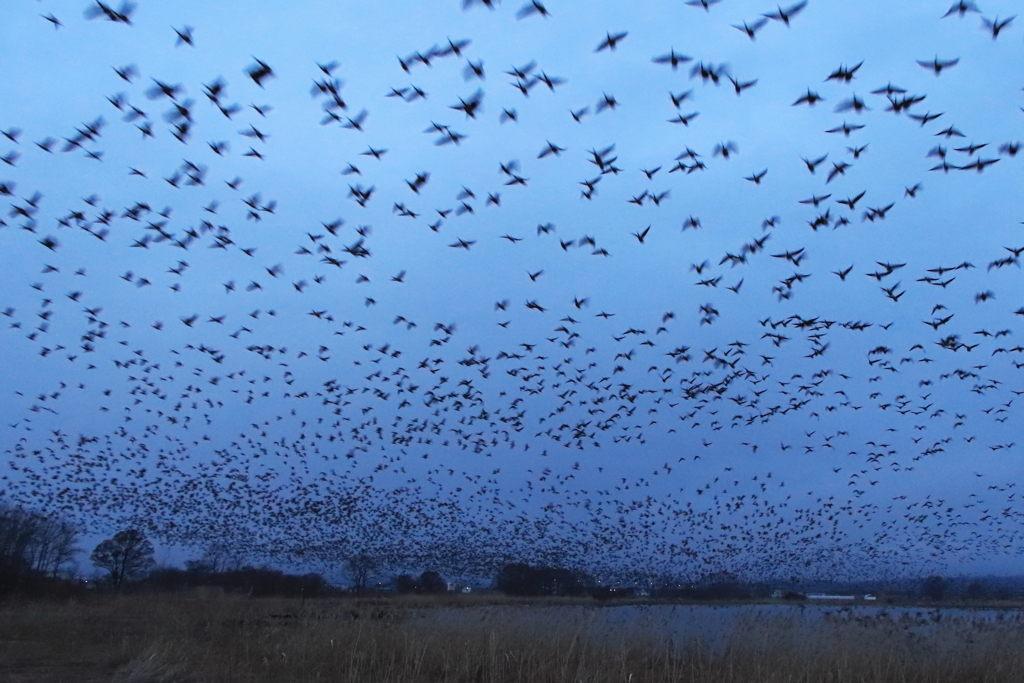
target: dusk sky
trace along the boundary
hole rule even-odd
[[[1021,396],[1024,390],[1022,155],[1024,33],[1015,2],[805,2],[780,6],[754,0],[615,2],[445,2],[126,3],[18,0],[0,8],[0,205],[0,314],[3,499],[80,520],[97,536],[139,525],[158,543],[197,555],[212,542],[229,540],[260,561],[328,567],[363,551],[396,568],[445,567],[468,576],[513,559],[693,579],[720,570],[754,578],[1022,572],[1023,533]]]

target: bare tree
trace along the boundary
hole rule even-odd
[[[30,552],[36,532],[37,522],[34,516],[20,508],[4,505],[0,509],[0,571],[17,574],[27,571],[31,566]]]
[[[365,553],[359,553],[348,558],[345,563],[347,571],[352,582],[352,588],[358,591],[362,591],[366,589],[369,581],[370,574],[379,568],[380,563],[377,559]]]
[[[114,537],[101,542],[91,554],[91,562],[99,568],[107,571],[109,579],[115,590],[120,590],[125,581],[146,571],[154,565],[154,548],[141,532],[133,528],[116,533]]]
[[[62,567],[72,560],[79,549],[75,546],[80,532],[77,527],[65,521],[55,519],[17,507],[0,504],[0,570],[15,574],[31,573],[48,574],[56,577]]]
[[[77,545],[81,530],[75,525],[65,521],[49,519],[43,519],[39,525],[34,545],[31,551],[33,559],[32,565],[34,570],[43,574],[48,574],[55,578],[60,574],[61,569],[73,561],[75,555],[82,551]]]
[[[200,559],[186,561],[186,568],[190,571],[201,574],[215,574],[240,570],[244,563],[244,555],[226,542],[216,541],[207,545]]]
[[[244,563],[244,556],[238,549],[233,547],[227,543],[218,541],[219,542],[213,542],[206,546],[204,553],[201,559],[211,567],[214,573],[219,572],[235,571],[241,568]]]

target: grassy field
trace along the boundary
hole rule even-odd
[[[698,683],[989,682],[1018,683],[1024,679],[1024,629],[1019,611],[981,624],[962,616],[907,615],[897,618],[858,617],[856,611],[810,618],[798,607],[768,616],[753,613],[724,636],[725,647],[713,649],[696,642],[677,643],[648,632],[609,632],[588,616],[605,607],[564,606],[575,618],[552,618],[548,609],[541,624],[523,618],[524,603],[490,607],[459,601],[460,616],[448,626],[438,610],[456,609],[453,603],[427,600],[290,600],[169,596],[91,596],[85,600],[67,602],[13,601],[0,605],[0,683],[113,681],[123,683],[254,681],[448,682],[615,682],[682,681]],[[517,620],[502,621],[501,610],[519,610]]]

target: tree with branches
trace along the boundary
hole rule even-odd
[[[360,592],[365,591],[368,587],[370,575],[379,568],[380,562],[374,557],[365,553],[358,553],[347,558],[345,562],[346,568],[352,583],[352,587],[355,591]]]
[[[62,570],[71,565],[75,555],[79,550],[76,546],[80,533],[80,528],[68,521],[6,504],[0,502],[0,574],[10,577],[32,574],[56,578]]]
[[[38,527],[38,532],[35,547],[32,551],[32,563],[34,571],[57,579],[63,569],[72,565],[75,555],[82,551],[77,545],[81,531],[79,527],[71,522],[54,519],[42,518]]]
[[[119,532],[110,539],[105,540],[98,544],[91,555],[91,561],[97,567],[107,572],[109,581],[115,590],[119,591],[126,581],[145,572],[155,564],[153,546],[140,530],[128,529]]]

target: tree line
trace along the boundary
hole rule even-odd
[[[0,593],[10,593],[27,578],[57,579],[65,570],[69,570],[80,549],[77,545],[81,532],[79,528],[69,522],[49,517],[0,502]]]
[[[319,573],[291,574],[277,569],[251,566],[229,540],[207,545],[200,558],[186,561],[184,568],[156,566],[153,543],[138,529],[127,528],[98,543],[88,556],[91,563],[100,573],[100,581],[90,582],[114,593],[125,589],[166,592],[206,586],[254,597],[275,596],[310,598],[341,594],[444,594],[453,586],[434,568],[415,576],[411,573],[387,575],[387,564],[369,552],[352,552],[338,566],[350,582],[345,586],[332,585]],[[644,585],[602,582],[581,569],[513,562],[500,566],[488,587],[510,596],[589,596],[599,600],[639,596],[666,599],[699,600],[746,600],[780,593],[797,600],[809,591],[877,593],[936,601],[948,598],[983,599],[1004,599],[1024,594],[1024,577],[970,577],[946,578],[936,575],[893,582],[868,582],[861,585],[801,586],[795,577],[790,585],[748,583],[726,572],[717,572],[692,581],[668,579]],[[87,585],[77,581],[77,557],[86,551],[79,547],[83,529],[68,521],[0,502],[0,596],[16,592],[45,594]]]

